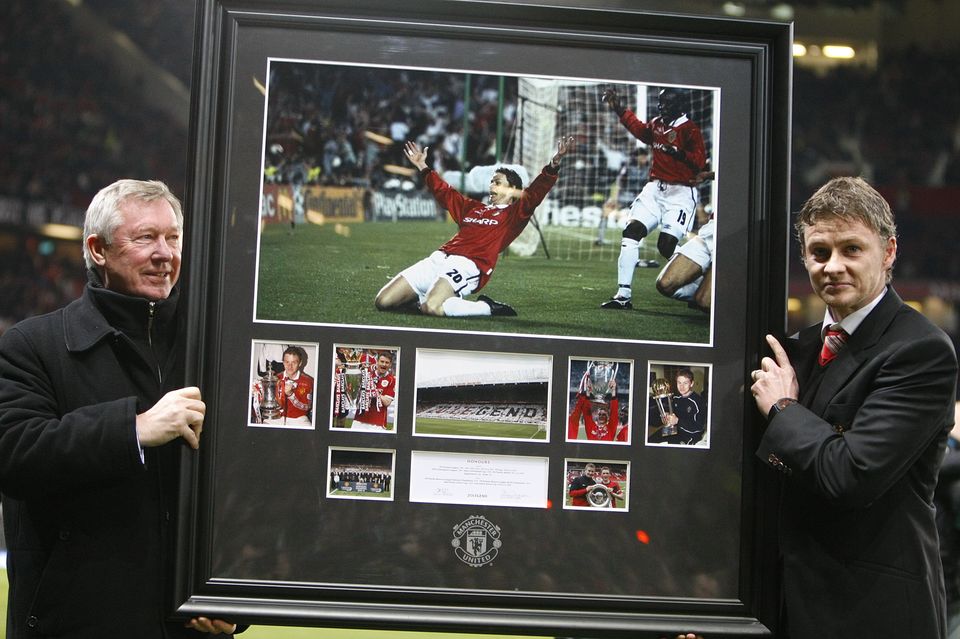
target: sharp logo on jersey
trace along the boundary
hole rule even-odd
[[[470,223],[482,225],[499,225],[500,223],[498,220],[486,218],[467,217],[463,218],[463,223]]]

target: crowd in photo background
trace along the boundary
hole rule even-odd
[[[157,178],[166,181],[179,195],[184,193],[188,141],[185,127],[135,97],[132,90],[116,86],[108,61],[71,29],[64,6],[15,0],[8,5],[0,38],[0,150],[0,202],[4,207],[67,206],[83,210],[97,189],[120,177]],[[820,184],[834,174],[862,174],[892,195],[899,218],[903,251],[897,265],[897,277],[938,280],[960,279],[960,259],[949,236],[958,225],[948,223],[960,200],[960,139],[960,78],[955,72],[956,51],[933,53],[912,49],[883,55],[878,71],[844,66],[822,74],[795,67],[792,196],[794,209]],[[373,130],[393,140],[416,139],[431,147],[431,156],[439,169],[457,169],[464,143],[468,165],[491,163],[496,145],[498,97],[495,78],[472,76],[467,136],[463,130],[465,102],[462,87],[432,81],[433,74],[395,72],[371,94],[354,95],[350,70],[308,92],[285,97],[283,117],[269,133],[268,157],[279,180],[301,179],[319,182],[387,186],[399,176],[383,169],[386,164],[405,166],[398,144],[384,145],[363,134]],[[0,280],[0,331],[16,320],[54,308],[77,295],[85,279],[78,251],[53,250],[29,231],[3,218],[3,271]],[[194,10],[172,0],[146,4],[132,12],[121,0],[90,0],[85,4],[112,26],[129,34],[160,66],[187,83],[190,72]],[[909,215],[917,206],[910,196],[914,187],[934,188],[935,197],[916,215]],[[502,129],[509,131],[516,112],[516,95],[506,95]],[[319,120],[317,99],[334,104],[332,121]],[[311,78],[287,78],[310,85]]]
[[[430,149],[431,166],[439,171],[461,169],[461,158],[465,157],[469,166],[492,164],[496,157],[500,97],[497,77],[473,75],[468,79],[443,72],[372,69],[321,64],[283,63],[273,63],[269,80],[270,96],[265,175],[270,182],[365,186],[376,189],[399,184],[398,173],[387,170],[388,165],[410,168],[402,153],[402,144],[410,139]],[[510,131],[516,112],[516,83],[506,83],[503,101],[503,131]],[[368,131],[383,137],[370,137]]]

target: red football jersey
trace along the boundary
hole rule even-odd
[[[365,410],[359,411],[355,416],[354,421],[359,421],[366,424],[374,425],[386,428],[387,420],[388,407],[381,404],[376,397],[371,396],[369,399],[369,407]],[[375,385],[379,396],[384,396],[395,397],[395,391],[396,379],[394,375],[389,373],[381,377],[376,378]]]
[[[618,400],[613,397],[608,408],[608,417],[605,423],[597,423],[592,414],[592,403],[585,395],[579,394],[575,405],[568,418],[568,428],[567,439],[576,439],[578,434],[581,417],[582,418],[588,440],[601,441],[613,441],[617,433],[619,409]]]
[[[480,271],[480,280],[476,290],[480,290],[485,285],[493,271],[500,253],[522,232],[536,208],[556,182],[558,175],[549,173],[545,169],[529,185],[520,199],[508,205],[489,205],[461,194],[442,179],[434,170],[424,170],[425,182],[440,206],[447,210],[459,227],[458,233],[439,248],[448,255],[459,255],[471,259]]]
[[[617,508],[618,497],[623,498],[623,490],[619,483],[615,480],[612,479],[605,485],[611,488],[611,498],[608,507],[611,508]]]
[[[706,161],[706,153],[701,130],[687,115],[683,115],[672,122],[667,123],[659,116],[652,118],[648,123],[642,122],[631,110],[626,109],[620,118],[621,123],[639,140],[653,148],[653,159],[649,177],[667,182],[693,185],[698,174],[703,168]],[[664,151],[665,146],[681,149],[685,154],[683,159],[676,158]]]
[[[276,384],[278,400],[286,418],[297,418],[307,416],[312,408],[313,378],[302,371],[296,380],[290,379],[282,373]],[[286,389],[288,382],[292,387],[292,391],[288,396]]]

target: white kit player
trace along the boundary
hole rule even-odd
[[[697,233],[681,246],[672,257],[658,276],[656,283],[657,290],[664,296],[687,302],[689,306],[707,312],[711,306],[712,282],[712,270],[715,241],[715,214],[703,212],[709,219],[701,226]]]
[[[679,89],[667,88],[660,91],[658,105],[659,115],[645,123],[621,103],[618,95],[612,88],[605,91],[602,99],[619,117],[620,121],[634,137],[652,148],[653,156],[650,179],[630,207],[630,219],[622,234],[621,249],[618,261],[618,290],[614,297],[601,304],[602,308],[624,310],[632,309],[632,280],[638,261],[641,240],[658,227],[660,232],[657,244],[659,253],[666,258],[672,257],[678,243],[692,228],[698,199],[697,183],[703,179],[702,174],[706,159],[705,147],[700,129],[689,117],[689,93]]]
[[[462,195],[443,180],[426,163],[427,149],[408,141],[403,149],[406,157],[420,172],[426,185],[442,208],[446,210],[458,225],[459,229],[456,235],[427,257],[394,276],[377,294],[375,304],[378,310],[401,309],[417,302],[423,314],[435,316],[462,316],[517,315],[511,307],[481,294],[477,300],[467,300],[467,296],[482,289],[492,274],[499,255],[525,228],[535,210],[556,182],[561,158],[573,147],[574,138],[561,139],[552,159],[524,191],[518,174],[510,169],[502,167],[496,169],[491,180],[488,202],[484,203]]]

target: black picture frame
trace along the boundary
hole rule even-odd
[[[201,387],[208,407],[200,452],[184,452],[171,615],[182,618],[202,614],[246,623],[601,637],[657,637],[692,631],[708,636],[771,636],[779,625],[772,491],[760,481],[753,458],[761,422],[744,387],[768,332],[783,332],[787,270],[792,28],[789,24],[649,13],[594,1],[570,6],[464,0],[423,0],[402,5],[388,0],[346,1],[199,0],[191,128],[191,173],[188,180],[185,279],[188,304],[188,381]],[[723,274],[715,279],[711,337],[707,343],[562,339],[495,331],[417,330],[386,326],[257,321],[254,307],[265,106],[262,89],[269,58],[422,68],[441,59],[442,69],[597,78],[719,88],[723,107],[715,167],[718,174],[717,258]],[[552,363],[548,436],[541,442],[414,437],[411,430],[417,352],[426,348],[546,355]],[[308,430],[248,428],[251,343],[258,340],[320,345],[314,408],[318,414],[331,406],[334,344],[381,344],[399,353],[405,376],[397,383],[396,432],[387,437],[330,431],[323,416]],[[415,502],[407,498],[414,452],[493,460],[543,460],[548,467],[546,508]],[[634,433],[629,445],[597,447],[564,438],[569,358],[630,360],[637,374],[632,396]],[[647,389],[641,374],[651,361],[710,367],[710,447],[702,450],[644,446]],[[609,518],[561,507],[566,459],[629,464],[629,511]],[[328,453],[343,448],[369,450],[393,460],[391,499],[328,499]],[[465,540],[473,534],[484,552],[465,553]]]

